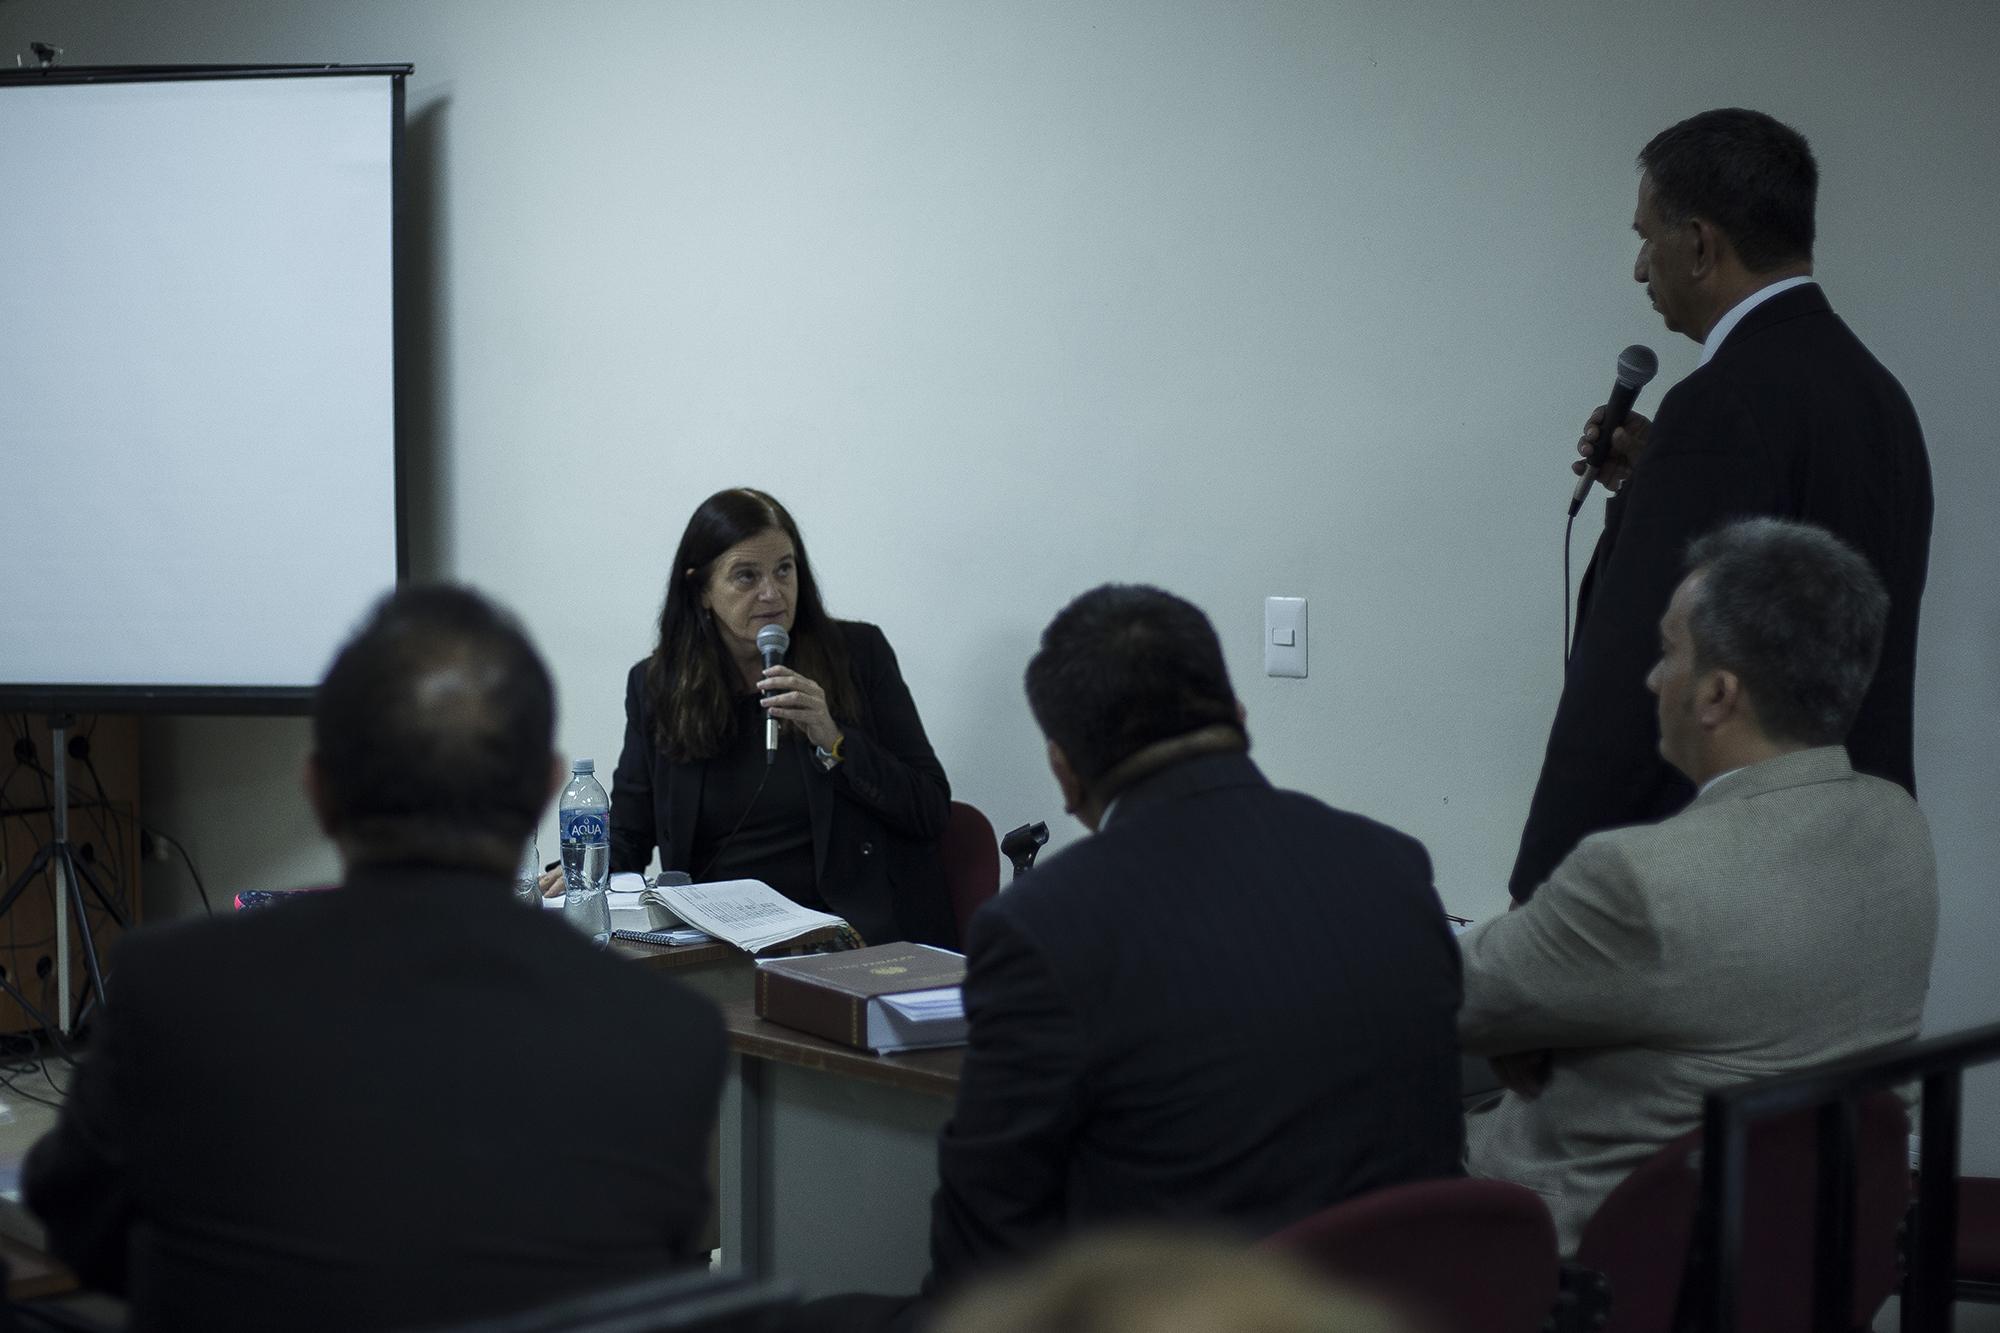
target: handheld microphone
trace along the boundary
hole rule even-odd
[[[763,627],[757,632],[756,643],[766,669],[781,664],[789,648],[789,633],[783,626],[775,623]],[[766,735],[767,765],[774,762],[778,744],[779,724],[777,718],[766,715]]]
[[[1658,371],[1657,355],[1647,346],[1635,344],[1627,347],[1618,357],[1614,387],[1606,404],[1598,435],[1587,464],[1573,493],[1568,512],[1572,518],[1577,514],[1585,497],[1611,456],[1613,434],[1625,421],[1638,394]]]

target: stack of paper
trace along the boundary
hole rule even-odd
[[[961,1044],[967,1039],[968,1026],[965,1019],[961,986],[946,987],[878,997],[871,1007],[868,1026],[870,1048],[880,1053]]]
[[[657,885],[644,888],[639,895],[639,900],[644,906],[648,914],[651,930],[669,930],[687,925],[667,902],[660,890],[677,883],[673,881],[664,881]]]
[[[880,997],[883,1003],[913,1023],[931,1023],[961,1019],[964,1015],[962,991],[960,987],[955,986]]]
[[[755,954],[818,932],[846,925],[841,917],[801,907],[758,880],[737,880],[701,884],[675,885],[659,883],[647,892],[647,899],[660,901],[686,924]]]

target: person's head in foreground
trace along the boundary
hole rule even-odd
[[[1065,797],[1066,809],[1094,831],[1118,792],[1182,759],[1205,753],[1247,750],[1243,709],[1233,693],[1219,642],[1206,615],[1187,601],[1152,586],[1111,584],[1085,592],[1060,611],[1043,632],[1040,649],[1026,669],[1026,691],[1032,713],[1046,738],[1049,763]]]
[[[1343,1289],[1286,1256],[1221,1239],[1133,1229],[1084,1237],[1029,1265],[973,1283],[941,1311],[932,1333],[1413,1333],[1412,1326],[1378,1304]]]
[[[550,673],[514,618],[471,590],[448,585],[401,588],[383,598],[336,656],[314,699],[312,752],[306,770],[306,791],[322,829],[336,842],[346,863],[416,863],[509,874],[516,867],[524,841],[565,774],[553,751],[554,697]]]
[[[1889,599],[1880,579],[1864,557],[1820,527],[1761,517],[1730,524],[1691,544],[1687,572],[1660,621],[1661,655],[1646,681],[1657,697],[1661,755],[1698,785],[1724,772],[1792,751],[1844,743],[1881,654]]]

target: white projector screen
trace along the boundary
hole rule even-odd
[[[209,711],[302,710],[340,640],[403,571],[395,404],[394,227],[404,67],[363,70],[78,72],[0,77],[0,249],[9,270],[0,290],[0,446],[5,478],[0,535],[0,708]]]

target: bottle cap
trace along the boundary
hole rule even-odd
[[[594,774],[594,760],[590,758],[581,758],[574,760],[572,767],[573,774]]]

